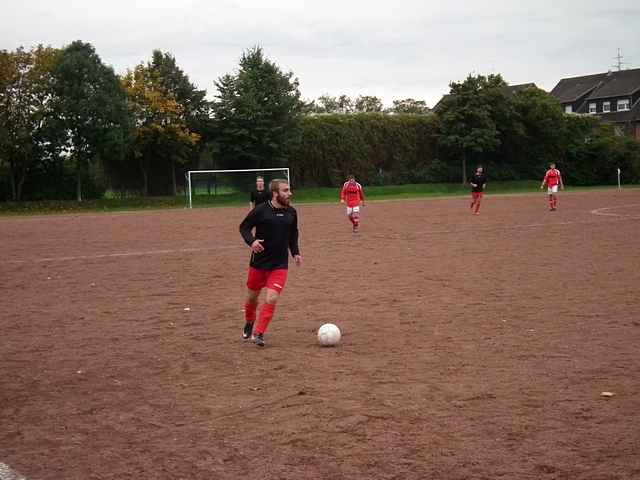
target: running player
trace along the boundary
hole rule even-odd
[[[557,209],[558,201],[557,197],[558,187],[563,190],[564,188],[562,177],[560,171],[556,168],[556,164],[552,162],[549,169],[546,173],[541,185],[540,189],[543,189],[546,183],[549,197],[549,210],[554,211]]]
[[[355,181],[355,175],[349,175],[347,182],[344,183],[340,194],[340,203],[346,203],[346,212],[350,222],[352,223],[353,233],[358,232],[360,217],[359,219],[360,207],[365,205],[365,200],[362,185]]]
[[[257,346],[265,346],[264,335],[273,316],[277,301],[286,283],[288,270],[288,256],[290,251],[296,264],[300,265],[302,261],[298,244],[298,236],[297,211],[289,205],[292,194],[288,181],[276,178],[270,182],[271,200],[259,205],[248,214],[239,227],[241,235],[252,251],[247,283],[248,290],[245,305],[245,325],[243,331],[243,339],[253,338]],[[266,298],[255,326],[258,300],[261,290],[266,287]],[[255,227],[255,235],[251,232]]]
[[[487,181],[486,175],[484,173],[482,166],[478,166],[474,175],[470,180],[470,184],[472,188],[472,201],[470,207],[474,215],[479,215],[479,211],[484,191]]]
[[[271,192],[266,190],[265,191],[264,178],[265,177],[259,176],[256,179],[256,189],[251,192],[250,201],[250,210],[254,209],[258,205],[266,202],[271,199]]]

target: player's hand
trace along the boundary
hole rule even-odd
[[[477,184],[473,183],[471,183],[471,186],[475,188],[476,186],[477,188]]]
[[[341,199],[340,202],[342,204],[346,203],[345,202],[344,199]]]
[[[540,187],[541,191],[544,187],[544,185],[543,185]]]
[[[295,262],[297,266],[300,266],[302,263],[302,259],[301,255],[296,255],[293,257]]]
[[[260,253],[264,251],[264,248],[262,244],[265,241],[262,239],[256,239],[251,245],[251,250],[255,253]]]

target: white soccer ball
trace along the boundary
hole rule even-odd
[[[336,325],[329,323],[323,325],[319,328],[317,336],[319,344],[322,346],[333,346],[337,345],[340,341],[341,337],[341,331]]]

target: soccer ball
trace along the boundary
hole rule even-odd
[[[319,344],[322,346],[333,346],[337,345],[340,341],[341,337],[341,331],[336,325],[329,323],[323,325],[319,328],[317,336]]]

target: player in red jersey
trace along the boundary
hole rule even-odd
[[[302,261],[298,244],[298,229],[297,212],[290,204],[291,191],[289,184],[286,180],[277,179],[270,182],[271,200],[260,204],[250,211],[239,227],[240,232],[246,244],[250,246],[252,252],[247,283],[248,292],[245,304],[245,325],[243,331],[243,339],[253,338],[257,346],[265,346],[264,335],[273,316],[277,301],[286,283],[288,270],[288,257],[290,252],[298,266]],[[262,288],[266,288],[266,298],[255,327],[258,298]]]
[[[352,223],[354,233],[358,231],[360,218],[359,219],[360,207],[365,205],[365,200],[363,188],[355,179],[355,175],[349,175],[347,182],[344,183],[340,194],[340,203],[346,203],[346,212],[350,222]]]
[[[558,188],[563,190],[564,188],[562,177],[560,171],[556,167],[556,163],[551,163],[549,169],[546,173],[541,185],[540,189],[543,189],[546,183],[549,197],[549,210],[554,212],[557,208],[558,202],[557,196]]]

